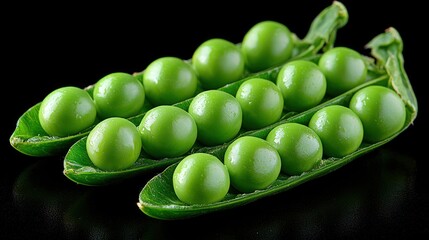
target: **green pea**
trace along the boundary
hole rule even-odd
[[[154,105],[170,105],[187,99],[193,97],[197,89],[198,78],[195,71],[190,64],[176,57],[162,57],[150,63],[144,72],[143,79],[143,84],[145,88],[146,98]]]
[[[339,105],[331,105],[322,108],[313,114],[308,125],[312,129],[313,129],[320,138],[322,142],[324,155],[328,157],[342,157],[354,152],[358,149],[362,142],[364,133],[363,126],[361,121],[357,114],[347,107]]]
[[[299,112],[307,110],[319,104],[325,96],[327,84],[324,74],[316,64],[310,61],[302,60],[295,60],[286,64],[281,68],[277,77],[277,84],[283,96],[285,109]]]
[[[188,111],[195,121],[198,129],[198,141],[208,146],[222,144],[231,140],[237,135],[241,128],[242,124],[242,110],[239,102],[235,97],[225,92],[218,90],[206,90],[194,97],[189,106]]]
[[[299,175],[314,168],[321,160],[323,156],[323,148],[322,143],[318,135],[312,129],[305,125],[297,123],[285,123],[276,127],[269,132],[266,139],[279,153],[281,160],[281,168],[283,172],[289,175]]]
[[[192,63],[197,73],[198,78],[204,89],[215,89],[238,80],[242,77],[245,71],[245,63],[243,54],[239,48],[231,42],[224,39],[214,38],[215,39],[210,39],[202,43],[195,51],[192,57]]]
[[[96,82],[93,91],[93,97],[98,113],[102,119],[110,117],[123,117],[125,118],[130,117],[138,113],[143,106],[145,99],[145,92],[142,83],[132,75],[124,72],[115,72],[105,76]]]
[[[383,140],[391,136],[401,130],[405,123],[406,119],[406,109],[403,101],[396,92],[389,88],[382,86],[372,85],[364,88],[356,92],[353,96],[350,102],[349,107],[358,115],[362,122],[364,129],[364,140],[372,143]]]
[[[357,86],[365,82],[367,74],[367,67],[365,62],[361,54],[354,50],[346,47],[335,47],[323,53],[318,63],[319,66],[324,74],[326,78],[327,84],[327,93],[331,96],[336,96]]]
[[[182,201],[189,204],[205,204],[217,202],[223,199],[226,195],[230,187],[230,179],[228,171],[225,165],[215,156],[205,153],[194,153],[182,159],[176,167],[173,174],[173,186],[176,196]]]
[[[251,136],[245,136],[237,139],[230,144],[227,149],[224,156],[224,163],[226,166],[230,175],[231,185],[238,190],[246,193],[264,189],[270,186],[279,176],[281,169],[281,159],[276,149],[263,139]]]
[[[252,72],[260,71],[282,63],[289,59],[292,55],[293,43],[292,33],[290,31],[285,25],[274,21],[262,21],[253,26],[245,35],[242,42],[242,51],[246,60],[246,67]]]
[[[89,158],[95,166],[103,170],[110,171],[119,170],[127,168],[134,164],[140,155],[142,144],[140,136],[136,126],[127,119],[119,117],[111,117],[99,122],[90,132],[86,141],[86,147]]]
[[[323,148],[322,143],[318,135],[312,129],[305,125],[297,123],[285,123],[278,126],[271,130],[267,136],[266,140],[278,151],[282,161],[282,171],[289,175],[299,175],[302,173],[310,170],[321,161],[323,154]]]
[[[95,122],[97,113],[95,105],[89,93],[84,90],[83,89],[71,86],[66,86],[55,90],[48,94],[42,101],[38,114],[39,122],[46,133],[51,136],[56,136],[63,137],[75,134],[92,126]]]
[[[197,137],[197,127],[195,122],[189,113],[182,109],[181,108],[169,105],[161,105],[153,108],[146,113],[142,119],[138,127],[142,140],[142,146],[145,152],[156,158],[177,157],[183,155],[191,149],[195,142]]]
[[[254,78],[247,80],[241,84],[236,94],[236,98],[240,104],[243,116],[242,123],[243,127],[250,129],[258,129],[269,125],[279,120],[283,111],[283,99],[282,94],[277,86],[272,82],[268,80],[260,78]]]

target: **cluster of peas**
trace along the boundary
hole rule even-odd
[[[241,129],[251,130],[266,127],[278,121],[285,111],[301,112],[320,104],[326,96],[337,96],[365,82],[367,75],[366,63],[360,54],[352,49],[344,47],[336,47],[324,52],[317,63],[305,60],[293,60],[282,66],[274,81],[261,78],[250,78],[242,83],[234,96],[217,88],[241,79],[247,71],[256,72],[281,64],[291,58],[294,43],[292,34],[285,25],[272,21],[264,21],[255,25],[246,33],[241,44],[236,45],[224,39],[217,38],[206,41],[197,48],[190,62],[174,57],[162,57],[149,64],[143,73],[142,82],[131,74],[119,72],[112,73],[100,79],[94,86],[92,96],[85,90],[75,87],[63,87],[52,92],[42,102],[39,112],[39,120],[43,129],[51,136],[67,136],[89,128],[96,122],[97,116],[101,119],[89,133],[86,144],[88,156],[96,167],[108,171],[126,169],[136,162],[142,151],[157,159],[183,156],[190,151],[197,141],[204,146],[214,146],[233,141],[226,150],[223,161],[207,153],[195,153],[185,156],[176,167],[173,177],[174,191],[180,200],[190,204],[211,203],[223,200],[232,185],[236,190],[246,193],[266,188],[276,180],[281,172],[290,175],[297,175],[310,170],[320,163],[323,157],[342,157],[357,150],[363,141],[377,142],[393,135],[404,126],[406,114],[404,103],[394,91],[384,86],[368,86],[355,93],[347,106],[337,105],[327,106],[314,113],[307,125],[296,123],[285,123],[272,129],[265,139],[251,136],[236,137]],[[144,116],[137,127],[126,118],[136,115],[142,108],[146,99],[154,106]],[[187,110],[172,105],[191,98],[191,102]]]

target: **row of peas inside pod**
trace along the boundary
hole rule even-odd
[[[273,80],[270,75],[276,74],[280,66],[293,59],[315,59],[324,44],[331,44],[334,40],[335,32],[347,22],[347,11],[341,3],[335,2],[331,6],[323,10],[313,21],[305,38],[300,39],[284,25],[273,21],[263,21],[253,26],[243,37],[242,42],[235,44],[224,39],[216,38],[204,42],[196,49],[190,59],[184,60],[169,56],[160,58],[147,65],[145,70],[131,74],[142,83],[144,92],[133,97],[128,95],[128,91],[140,92],[140,90],[127,90],[130,86],[118,80],[114,82],[115,87],[110,88],[107,79],[103,85],[100,81],[83,88],[93,99],[95,104],[91,103],[86,95],[83,100],[76,96],[85,94],[63,93],[69,91],[64,88],[52,94],[55,100],[49,101],[49,96],[44,102],[41,110],[42,101],[31,106],[18,120],[16,127],[10,138],[11,145],[20,152],[32,156],[54,156],[76,148],[96,124],[108,117],[123,117],[138,125],[146,112],[156,106],[163,105],[175,105],[187,111],[191,99],[201,91],[218,89],[235,95],[237,88],[246,78],[253,76]],[[69,158],[73,153],[65,155],[66,172],[72,174],[82,173],[78,166],[84,166],[88,161],[74,159],[72,164]],[[132,78],[126,73],[112,73],[103,78]],[[141,106],[141,99],[144,105],[137,111],[137,106]]]
[[[235,137],[241,128],[242,118],[242,110],[236,99],[224,92],[215,89],[243,78],[246,72],[264,69],[284,62],[291,57],[293,45],[292,34],[287,27],[280,23],[272,21],[264,21],[251,28],[244,38],[240,47],[224,39],[211,39],[201,44],[195,51],[190,62],[174,57],[163,57],[151,62],[145,70],[142,79],[127,73],[120,72],[108,74],[97,82],[91,92],[69,86],[58,89],[49,94],[42,102],[39,112],[39,120],[42,127],[49,135],[63,137],[85,130],[96,124],[88,135],[87,148],[88,154],[95,166],[105,170],[114,170],[126,168],[133,164],[140,154],[141,147],[153,157],[158,158],[179,156],[185,154],[195,143],[198,128],[198,140],[207,145],[215,145],[224,143]],[[130,132],[131,124],[126,123],[126,118],[139,114],[145,103],[146,99],[153,107],[146,113],[139,126],[142,142],[141,144],[135,131],[127,135],[121,130],[124,126]],[[275,118],[262,124],[266,125],[279,119],[283,104],[280,98],[277,88],[275,88],[277,98]],[[181,109],[170,105],[183,101],[195,97],[189,108],[189,114]],[[276,42],[276,47],[270,44]]]
[[[39,111],[39,120],[43,129],[51,136],[62,137],[78,133],[89,128],[99,121],[109,117],[120,117],[127,118],[138,114],[143,107],[146,99],[152,106],[165,105],[171,105],[193,97],[202,90],[215,89],[243,78],[246,73],[268,68],[282,63],[291,57],[293,45],[292,34],[287,27],[280,23],[272,21],[265,21],[257,24],[246,34],[240,47],[225,39],[210,39],[203,43],[195,50],[190,63],[176,57],[162,57],[150,63],[144,71],[141,82],[130,74],[121,72],[109,74],[98,81],[95,85],[92,94],[76,87],[64,87],[53,91],[44,99]],[[270,43],[276,43],[275,47]]]

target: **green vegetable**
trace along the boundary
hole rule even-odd
[[[145,152],[158,159],[169,157],[177,157],[183,155],[191,149],[197,138],[197,124],[190,114],[184,110],[175,106],[165,105],[158,106],[150,110],[146,113],[138,127],[138,130],[141,136],[142,146]]]
[[[236,81],[244,77],[245,69],[245,60],[240,48],[231,42],[224,39],[214,38],[215,39],[210,39],[202,43],[194,52],[192,58],[192,63],[197,73],[198,78],[202,85],[203,89],[216,89],[225,85]]]
[[[62,87],[51,92],[43,99],[38,112],[38,117],[41,126],[46,133],[52,136],[66,137],[70,135],[76,134],[88,128],[96,122],[96,107],[90,95],[82,89],[76,87],[68,86],[66,87]]]
[[[268,187],[276,180],[280,173],[281,169],[281,161],[280,156],[276,149],[265,140],[254,136],[245,136],[238,138],[230,144],[226,150],[224,158],[224,163],[228,170],[230,177],[231,185],[240,192],[247,193],[257,190],[262,190]]]
[[[141,138],[136,126],[125,118],[117,117],[110,117],[100,122],[92,129],[87,138],[86,143],[86,147],[89,157],[94,165],[101,169],[108,171],[121,170],[130,167],[138,158],[140,154],[142,146]]]
[[[327,84],[327,94],[334,96],[338,95],[355,87],[363,83],[366,79],[367,71],[367,67],[365,62],[362,56],[355,50],[345,47],[335,47],[325,52],[321,57],[318,64],[320,68],[324,74],[326,78]]]
[[[190,204],[204,204],[216,202],[222,200],[227,193],[230,187],[230,178],[227,167],[215,156],[205,153],[194,153],[184,158],[177,166],[173,174],[173,184],[174,190],[179,199],[184,202]]]
[[[285,123],[276,127],[270,131],[266,139],[279,153],[281,160],[281,170],[288,175],[299,175],[304,172],[310,171],[315,166],[320,163],[323,155],[323,146],[320,137],[312,129],[305,125],[297,123]]]
[[[358,91],[368,86],[377,85],[388,87],[398,93],[406,108],[406,121],[399,131],[383,140],[372,143],[364,141],[356,151],[341,157],[324,157],[314,168],[299,175],[292,176],[282,173],[267,189],[255,191],[250,193],[238,193],[234,191],[229,191],[223,200],[214,203],[191,205],[185,204],[178,199],[172,188],[172,174],[177,164],[171,165],[148,181],[143,187],[139,195],[138,206],[142,212],[148,216],[159,219],[175,219],[188,218],[217,211],[225,210],[251,203],[259,199],[277,194],[323,176],[344,166],[363,155],[386,144],[404,131],[413,124],[418,112],[418,104],[409,79],[404,68],[404,62],[402,54],[402,40],[395,28],[391,27],[384,32],[372,39],[366,46],[370,48],[375,61],[375,65],[369,64],[368,68],[372,77],[362,84],[357,86],[306,111],[284,118],[280,121],[266,128],[247,133],[249,135],[266,138],[268,133],[275,127],[284,123],[294,122],[306,125],[317,110],[333,105],[349,106],[351,97]],[[223,152],[209,152],[217,156],[222,156]],[[379,77],[374,78],[377,74]]]
[[[188,112],[195,121],[198,129],[198,141],[207,146],[212,146],[225,143],[233,139],[237,135],[241,128],[242,124],[242,112],[240,104],[236,98],[230,94],[219,90],[208,90],[200,93],[193,99],[189,106]]]
[[[116,72],[107,75],[102,78],[95,84],[93,92],[93,97],[99,116],[103,119],[111,117],[122,117],[127,118],[136,115],[144,105],[145,97],[145,90],[141,82],[130,73]]]
[[[279,73],[276,81],[284,100],[284,106],[287,110],[300,112],[315,106],[321,102],[325,96],[327,83],[326,82],[325,76],[317,65],[311,61],[303,60],[296,60],[288,63],[283,66]]]
[[[188,63],[183,60],[176,57],[162,57],[155,60],[148,65],[143,76],[143,82],[148,100],[155,106],[162,105],[171,105],[185,100],[194,96],[197,90],[198,81],[196,73],[189,63]]]
[[[354,94],[350,102],[349,107],[351,109],[357,114],[362,121],[364,132],[364,139],[369,142],[377,142],[385,139],[391,136],[400,130],[406,122],[406,111],[405,104],[397,93],[391,89],[384,86],[369,86],[360,90]]]
[[[254,72],[260,71],[283,63],[292,56],[293,44],[293,36],[289,29],[284,24],[273,21],[263,21],[256,24],[248,30],[243,39],[241,48],[246,62],[246,66],[249,71]]]
[[[68,151],[64,159],[64,173],[66,177],[75,182],[80,184],[94,186],[105,185],[128,179],[140,174],[151,172],[162,169],[181,160],[185,155],[180,157],[159,159],[155,159],[147,154],[143,150],[137,162],[129,168],[123,170],[106,172],[94,166],[89,159],[86,153],[84,137],[73,144]],[[342,4],[334,2],[331,6],[321,12],[314,20],[308,33],[303,40],[296,38],[294,56],[289,60],[300,59],[306,59],[317,63],[319,56],[318,51],[327,45],[331,45],[335,35],[332,33],[344,25],[346,20],[348,19],[347,12]],[[252,78],[261,78],[270,80],[274,83],[281,66],[279,66],[256,73],[251,74],[244,78],[236,82],[227,85],[218,89],[234,96],[242,83]],[[189,153],[203,152],[212,154],[222,159],[228,143],[212,146],[203,146],[197,142],[191,149]],[[262,128],[249,131],[245,131],[241,129],[237,136],[250,135],[265,137],[268,133],[269,129]],[[298,113],[292,112],[284,112],[279,122],[274,124],[279,124]],[[188,110],[192,98],[173,105]],[[385,73],[375,65],[371,70],[373,76],[379,76]],[[142,114],[132,118],[134,123],[144,115]],[[136,76],[142,76],[142,72]]]
[[[349,108],[341,105],[330,105],[318,110],[312,117],[308,125],[320,138],[322,142],[324,155],[328,157],[336,157],[338,158],[343,157],[356,151],[362,143],[364,131],[362,123],[358,115]]]
[[[37,115],[40,107],[40,103],[36,103],[21,115],[17,122],[16,127],[9,139],[11,146],[21,153],[32,156],[49,156],[62,154],[68,151],[71,146],[78,141],[89,134],[90,129],[95,126],[93,125],[85,131],[66,137],[49,136],[41,127]],[[292,56],[290,60],[297,59],[308,59],[317,62],[319,57],[319,52],[322,48],[332,45],[335,39],[336,31],[345,25],[348,19],[347,11],[343,5],[339,2],[333,2],[333,4],[321,12],[313,21],[305,38],[301,39],[294,35],[294,47]],[[231,94],[235,94],[241,83],[247,79],[253,77],[259,77],[272,80],[278,73],[279,66],[256,73],[245,73],[242,79],[236,82],[220,88],[220,90],[225,91]],[[86,172],[93,172],[92,165],[87,165],[88,161],[82,160],[75,164],[69,164],[74,168],[65,171],[69,174],[78,174],[86,175]],[[140,112],[134,116],[127,118],[137,125],[138,125],[146,112],[153,107],[147,100]],[[174,105],[187,110],[191,99],[187,99]],[[145,70],[134,73],[135,77],[142,81]],[[84,89],[92,95],[94,85],[90,85]],[[145,171],[146,165],[137,169]],[[158,167],[168,165],[156,163]],[[376,74],[379,69],[373,69]],[[107,177],[110,179],[116,179],[116,177]],[[85,179],[94,179],[90,178],[85,177]],[[116,174],[108,174],[111,176]],[[150,165],[149,169],[153,168]]]
[[[265,127],[279,120],[283,114],[283,106],[284,104],[282,94],[277,86],[270,80],[259,78],[252,78],[242,83],[237,91],[235,96],[241,106],[242,112],[242,124],[244,128],[250,130]]]

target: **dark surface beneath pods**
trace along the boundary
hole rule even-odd
[[[86,86],[110,72],[118,71],[131,72],[140,70],[157,57],[172,55],[187,59],[201,42],[212,37],[223,37],[238,43],[247,29],[256,22],[267,19],[278,20],[302,37],[313,17],[332,1],[301,1],[288,5],[287,9],[266,1],[252,10],[234,9],[218,3],[209,14],[207,7],[186,11],[176,11],[157,13],[167,21],[161,21],[148,15],[151,10],[129,5],[111,6],[109,10],[73,6],[75,11],[56,10],[48,12],[47,8],[35,11],[29,7],[13,6],[13,17],[2,22],[5,26],[3,47],[6,53],[5,58],[4,93],[3,129],[1,139],[0,230],[0,239],[52,238],[72,239],[167,239],[184,237],[195,238],[200,237],[188,228],[198,229],[209,239],[284,239],[373,238],[381,239],[429,236],[427,217],[429,213],[429,182],[427,175],[426,149],[424,145],[427,129],[427,95],[424,86],[426,75],[421,57],[425,45],[416,26],[422,26],[422,7],[417,4],[397,5],[383,0],[378,6],[369,1],[342,1],[349,13],[349,22],[338,33],[336,45],[346,45],[367,54],[363,47],[374,36],[393,26],[400,32],[404,42],[405,67],[419,103],[419,112],[414,124],[389,143],[334,172],[285,192],[238,208],[214,213],[187,220],[167,221],[156,220],[142,214],[136,205],[141,187],[152,175],[142,176],[110,186],[86,187],[71,182],[63,174],[63,156],[36,158],[20,154],[11,147],[8,140],[18,118],[22,113],[53,89],[66,85]]]

